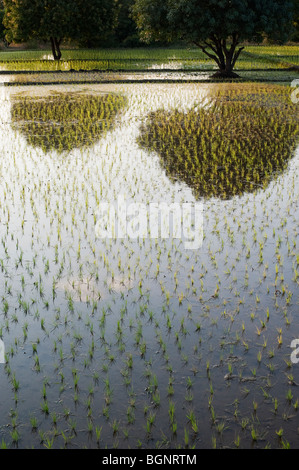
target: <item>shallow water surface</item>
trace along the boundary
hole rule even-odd
[[[169,180],[156,153],[141,148],[137,142],[141,125],[150,113],[158,110],[187,109],[207,103],[216,85],[190,84],[84,85],[2,88],[0,113],[1,152],[0,165],[0,290],[0,334],[6,349],[5,364],[0,364],[0,440],[13,447],[117,447],[121,448],[190,447],[298,447],[298,398],[299,366],[291,363],[291,342],[299,337],[298,304],[299,152],[295,151],[285,172],[274,176],[268,187],[227,200],[213,198],[201,200],[204,210],[202,247],[189,251],[179,239],[151,239],[150,235],[137,239],[99,239],[96,234],[98,207],[101,202],[115,202],[121,193],[129,203],[196,203],[192,189],[179,180]],[[89,139],[90,130],[83,118],[65,126],[49,102],[62,92],[80,103],[81,96],[97,97],[109,95],[125,97],[125,103],[97,138]],[[26,97],[44,100],[48,122],[33,120],[30,105],[21,121],[13,118],[13,107]],[[74,140],[69,150],[58,145],[65,132],[74,132]],[[55,126],[55,145],[43,145],[43,138],[50,140]]]

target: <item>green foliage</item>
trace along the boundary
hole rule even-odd
[[[51,36],[61,37],[65,37],[71,34],[73,26],[70,20],[71,9],[71,5],[68,0],[57,2],[54,0],[4,0],[5,12],[4,24],[8,31],[9,36],[18,41],[25,41],[33,37],[38,37],[41,39],[47,39]]]
[[[96,96],[69,94],[62,94],[54,94],[46,98],[39,99],[28,97],[15,101],[12,106],[11,114],[14,127],[22,132],[31,146],[42,148],[45,152],[56,150],[60,153],[64,151],[69,151],[73,149],[91,145],[98,141],[102,133],[108,130],[112,127],[118,113],[124,106],[126,102],[124,97],[113,94]]]
[[[192,42],[198,42],[210,39],[215,35],[220,39],[225,39],[237,33],[240,41],[250,39],[263,39],[264,33],[273,39],[280,40],[286,40],[290,32],[289,28],[292,17],[293,5],[291,1],[273,0],[266,0],[262,2],[258,0],[247,1],[243,0],[178,0],[135,0],[134,15],[138,26],[144,39],[159,39],[167,37],[176,38],[183,38]]]
[[[1,2],[0,5],[0,40],[4,40],[5,38],[5,29],[3,24],[4,14],[5,13],[3,8],[1,6]]]
[[[295,30],[293,36],[292,35],[292,40],[297,41],[299,41],[299,0],[293,0],[294,6],[294,18],[293,16],[294,22],[294,26]]]
[[[231,75],[234,65],[243,49],[237,47],[245,40],[261,40],[266,36],[275,40],[286,41],[289,37],[293,14],[293,5],[291,1],[277,0],[249,0],[166,0],[136,0],[134,7],[134,17],[144,41],[167,39],[168,40],[183,39],[195,44],[211,58],[215,61],[222,72]]]
[[[99,36],[106,34],[114,25],[116,17],[116,0],[89,0],[89,2],[81,0],[74,1],[68,0],[4,0],[5,13],[4,24],[7,30],[6,36],[8,40],[25,41],[34,38],[45,40],[51,39],[54,58],[60,58],[60,46],[62,39],[83,40],[89,43]]]
[[[115,28],[117,23],[117,16],[119,12],[119,8],[117,0],[92,0],[87,2],[86,0],[76,0],[76,2],[71,1],[71,8],[73,8],[74,4],[77,12],[76,19],[74,19],[75,27],[75,33],[73,38],[78,40],[80,44],[89,47],[94,47],[95,44],[101,44]],[[73,17],[74,13],[70,16]]]
[[[137,27],[135,22],[132,17],[131,9],[135,0],[120,0],[119,4],[119,8],[117,25],[113,34],[113,38],[116,45],[122,44],[124,46],[128,47],[135,46],[139,46],[140,42]]]
[[[233,89],[220,86],[209,106],[184,112],[177,110],[171,112],[159,111],[152,113],[147,124],[143,125],[141,136],[139,140],[142,146],[159,153],[161,163],[170,178],[182,180],[192,188],[196,197],[218,197],[224,200],[248,192],[252,192],[261,187],[267,187],[275,175],[285,169],[294,149],[299,130],[299,124],[296,106],[291,103],[288,89],[276,86],[242,85]]]

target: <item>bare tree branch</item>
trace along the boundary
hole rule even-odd
[[[212,50],[217,56],[217,51],[216,47],[212,45],[213,44],[206,42],[208,41],[204,41],[204,44],[211,49],[212,49]]]
[[[232,67],[233,69],[241,53],[245,48],[244,46],[242,47],[240,47],[237,52],[236,52],[232,61]]]
[[[207,48],[200,44],[194,41],[194,44],[201,49],[204,53],[206,55],[210,58],[216,62],[219,67],[220,68],[221,68],[221,64],[220,61],[217,56],[212,54],[207,51]]]

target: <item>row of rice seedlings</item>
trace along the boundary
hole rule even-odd
[[[136,49],[110,49],[88,50],[64,50],[63,55],[63,59],[58,63],[52,59],[51,51],[11,51],[0,52],[0,60],[6,69],[17,70],[38,70],[60,70],[72,68],[76,69],[90,67],[87,62],[94,62],[91,68],[106,67],[105,61],[109,60],[113,62],[119,60],[130,62],[131,61],[144,61],[148,60],[153,61],[167,62],[168,60],[179,61],[185,60],[192,61],[209,61],[206,55],[201,51],[195,48],[178,49],[166,48],[140,48]],[[270,46],[266,47],[256,46],[247,46],[245,52],[239,57],[239,63],[246,63],[248,54],[253,56],[250,62],[250,67],[256,68],[261,66],[265,67],[273,65],[278,66],[285,67],[286,63],[298,63],[298,46]]]
[[[24,60],[12,61],[14,60],[4,61],[0,61],[0,70],[3,72],[76,72],[99,71],[120,71],[118,70],[131,71],[161,69],[174,69],[172,70],[181,69],[187,70],[190,69],[211,69],[215,68],[213,61],[203,58],[199,58],[187,60],[167,59],[116,59],[110,58],[105,60],[72,60],[66,61],[32,60],[28,61]],[[251,61],[243,64],[245,68],[251,68]]]
[[[160,60],[175,59],[179,60],[186,59],[190,59],[205,58],[206,56],[197,48],[156,48],[138,48],[90,49],[64,49],[63,54],[63,60],[105,60],[109,59],[118,60],[118,59],[131,60],[159,59]],[[51,60],[53,61],[51,51],[11,51],[8,50],[0,52],[0,60]]]

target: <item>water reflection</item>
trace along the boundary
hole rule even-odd
[[[274,177],[287,168],[288,163],[293,154],[299,132],[299,122],[296,107],[290,100],[289,89],[281,87],[266,87],[254,85],[242,86],[242,88],[219,88],[214,95],[212,106],[195,108],[188,111],[174,110],[170,111],[160,110],[150,113],[148,121],[142,126],[139,142],[142,147],[158,153],[161,164],[169,178],[174,181],[183,181],[192,189],[195,197],[230,199],[236,195],[240,196],[246,192],[252,193],[259,188],[266,188]]]
[[[201,372],[206,363],[213,378],[213,401],[217,415],[228,429],[219,440],[221,447],[231,447],[233,436],[239,436],[241,419],[249,422],[240,443],[245,447],[251,447],[253,426],[261,436],[267,435],[268,447],[277,445],[276,423],[283,423],[285,436],[292,446],[297,444],[293,431],[297,425],[298,416],[293,413],[287,423],[284,419],[285,407],[280,406],[276,417],[265,397],[263,386],[285,369],[291,342],[298,332],[297,316],[298,270],[296,256],[299,213],[299,152],[283,176],[274,180],[267,190],[238,199],[205,201],[204,244],[201,250],[185,250],[183,242],[175,239],[99,240],[96,235],[95,218],[98,201],[115,201],[121,192],[134,202],[193,202],[190,188],[183,183],[172,184],[159,164],[159,156],[136,146],[142,118],[163,108],[171,114],[176,107],[187,114],[209,97],[211,87],[150,85],[88,87],[86,93],[126,93],[128,105],[115,126],[96,145],[72,153],[72,158],[45,158],[44,153],[29,146],[21,134],[13,132],[9,120],[16,93],[49,93],[49,87],[6,89],[0,108],[0,219],[1,237],[0,252],[1,326],[7,354],[7,365],[0,368],[1,397],[0,422],[5,424],[17,399],[19,446],[39,448],[49,444],[58,448],[66,444],[51,422],[57,416],[57,429],[66,429],[69,446],[98,448],[97,433],[90,431],[92,404],[99,404],[93,420],[93,429],[101,429],[101,447],[135,447],[137,434],[144,445],[158,446],[164,434],[174,448],[186,446],[186,432],[190,433],[190,446],[209,447],[217,429],[211,425],[210,374]],[[283,404],[290,389],[288,380],[274,380],[271,395]],[[177,433],[172,432],[166,410],[175,388]],[[146,406],[156,414],[150,437],[145,428],[144,411]],[[109,416],[116,417],[131,432],[115,434]],[[12,443],[11,426],[1,426],[2,442]],[[194,404],[194,422],[186,429],[186,410]],[[65,423],[70,411],[72,423],[77,423],[77,434]],[[236,403],[241,403],[237,421],[231,419]],[[250,396],[259,404],[257,422]],[[32,433],[33,416],[38,416],[38,429]],[[278,347],[278,330],[284,345]],[[244,399],[244,388],[249,392],[249,401]],[[261,438],[256,444],[265,447],[265,441]],[[96,385],[106,379],[107,386]],[[41,443],[42,433],[49,439]]]
[[[112,128],[118,113],[126,105],[126,99],[121,95],[116,94],[90,95],[75,93],[56,93],[51,95],[37,98],[29,96],[22,97],[18,96],[13,98],[11,109],[12,124],[14,129],[19,130],[26,138],[29,145],[40,148],[45,152],[55,150],[61,152],[92,145],[97,142],[102,134]]]

